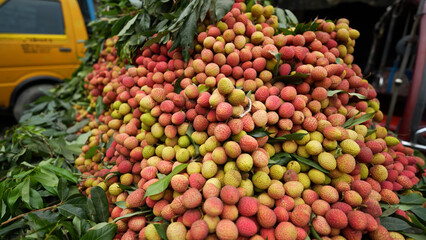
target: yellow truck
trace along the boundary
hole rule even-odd
[[[48,89],[65,79],[70,77],[80,64],[79,57],[84,57],[84,43],[87,39],[87,32],[82,14],[77,0],[0,0],[0,107],[12,109],[15,119],[19,119],[26,105],[32,102],[43,94],[40,88]]]

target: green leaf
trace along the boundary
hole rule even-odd
[[[67,183],[67,182],[64,178],[60,178],[58,182],[57,193],[58,191],[58,196],[61,201],[63,201],[68,197],[69,189]]]
[[[282,54],[276,51],[275,52],[273,51],[268,51],[272,54],[273,54],[277,62],[276,63],[273,70],[273,76],[278,76],[279,71],[279,67]]]
[[[41,167],[47,170],[49,170],[55,173],[60,177],[64,178],[69,181],[75,184],[79,183],[77,178],[74,174],[69,171],[62,168],[57,167],[53,165],[43,164],[45,165],[41,165]]]
[[[166,233],[167,225],[163,223],[161,224],[154,224],[154,226],[157,232],[160,236],[162,239],[166,239],[167,240],[167,236]]]
[[[405,218],[401,216],[397,216],[401,219],[409,224],[419,228],[423,230],[426,234],[426,226],[413,214],[409,212],[407,212],[407,216],[409,217],[410,221]],[[406,230],[407,232],[409,231],[407,230]]]
[[[312,225],[310,226],[310,230],[312,234],[315,239],[322,240],[322,239],[318,233],[316,231]]]
[[[286,9],[283,11],[285,11],[287,18],[289,21],[290,22],[295,25],[299,23],[297,18],[290,10]]]
[[[193,127],[190,123],[186,132],[186,134],[188,137],[192,145],[194,146],[195,150],[195,157],[199,156],[200,152],[199,154],[199,145],[197,145],[191,136],[194,131]]]
[[[90,159],[96,154],[97,150],[97,146],[94,146],[90,148],[89,149],[85,154],[85,159]]]
[[[257,138],[255,137],[260,137],[269,136],[270,133],[265,129],[265,128],[260,127],[256,128],[252,131],[248,133],[251,136]]]
[[[109,138],[109,139],[105,148],[105,150],[108,150],[111,146],[114,140],[113,135]]]
[[[162,192],[168,188],[166,187],[168,187],[172,177],[180,172],[186,168],[188,164],[184,163],[186,164],[181,164],[175,167],[172,172],[162,179],[150,185],[145,193],[144,198],[158,194]]]
[[[275,10],[275,15],[277,16],[278,20],[278,27],[281,28],[288,28],[287,21],[285,14],[283,9],[276,7]]]
[[[308,133],[290,133],[292,134],[287,134],[279,137],[273,138],[269,138],[268,142],[272,143],[281,142],[289,140],[300,140]]]
[[[35,189],[31,188],[30,191],[30,199],[29,204],[32,208],[37,209],[42,209],[44,207],[43,200],[39,192],[38,193]]]
[[[361,94],[357,93],[347,93],[351,96],[354,96],[360,99],[369,99],[367,97]]]
[[[113,236],[114,238],[117,227],[117,225],[113,223],[100,223],[95,226],[85,234],[83,236],[80,240],[96,240],[113,239]]]
[[[129,1],[136,9],[140,9],[142,6],[142,0],[129,0]]]
[[[127,208],[126,203],[125,201],[117,201],[119,202],[115,202],[116,206],[121,207],[119,208],[126,209]]]
[[[368,133],[364,136],[367,137],[376,132],[376,130],[374,129],[368,129],[367,132]]]
[[[49,171],[43,171],[43,169],[42,167],[41,171],[31,176],[31,179],[37,181],[42,184],[45,188],[48,187],[57,187],[58,182],[59,180],[57,176],[53,173]]]
[[[96,108],[95,106],[96,116],[98,117],[102,114],[105,108],[105,106],[103,102],[103,100],[101,96],[98,96],[96,102]]]
[[[327,97],[331,97],[338,93],[345,92],[347,91],[341,90],[327,90]]]
[[[206,0],[202,6],[200,10],[200,18],[199,18],[201,22],[204,21],[204,20],[206,16],[208,11],[209,11],[211,4],[211,0]]]
[[[383,217],[385,218],[380,218],[381,225],[383,225],[387,230],[392,231],[399,231],[407,229],[411,227],[408,223],[398,218],[394,217]]]
[[[98,222],[104,222],[108,221],[109,213],[109,206],[107,198],[105,193],[103,189],[97,186],[91,188],[91,198],[93,202],[96,213],[96,218]]]
[[[334,96],[335,94],[342,93],[346,93],[351,96],[354,96],[360,99],[368,99],[367,97],[361,94],[357,93],[350,93],[346,91],[342,90],[328,90],[327,92],[327,96],[330,97]]]
[[[216,0],[215,5],[215,12],[216,18],[217,20],[221,20],[225,15],[227,13],[231,10],[232,4],[233,6],[234,1],[230,0]]]
[[[78,135],[77,139],[73,142],[72,143],[74,144],[81,145],[80,147],[85,144],[88,139],[91,135],[91,134],[90,130],[89,132]]]
[[[199,93],[205,92],[209,90],[209,87],[205,85],[202,85],[202,84],[198,86],[198,89]]]
[[[138,212],[129,213],[125,215],[115,218],[113,222],[115,223],[116,222],[122,219],[128,218],[134,216],[140,215],[146,213],[145,211],[136,211]]]
[[[133,190],[131,191],[136,190],[136,187],[132,186],[129,186],[122,184],[119,183],[118,185],[121,189],[126,190]]]
[[[326,174],[329,174],[329,171],[328,171],[322,167],[317,163],[312,160],[301,157],[296,154],[292,154],[290,155],[296,159],[296,160],[312,167]]]
[[[70,134],[74,133],[78,131],[88,124],[90,121],[90,119],[83,119],[83,120],[79,122],[73,126],[67,129],[66,133]]]
[[[398,206],[391,206],[391,207],[384,211],[383,212],[381,216],[382,217],[386,217],[391,215],[397,211],[399,209]]]
[[[63,230],[64,234],[66,234],[65,231],[67,231],[71,238],[72,239],[79,239],[80,235],[76,230],[71,222],[67,221],[61,221],[60,224],[64,229]]]
[[[426,208],[420,207],[419,208],[415,208],[411,209],[411,213],[412,212],[418,217],[424,221],[426,222]]]
[[[420,193],[411,193],[406,195],[400,196],[400,204],[404,204],[413,205],[413,204],[418,205],[416,204],[420,205],[423,204],[426,200],[424,197],[422,197]]]
[[[7,195],[7,204],[8,202],[9,206],[13,206],[19,198],[20,196],[21,198],[21,190],[23,187],[24,183],[22,182],[21,182],[12,189],[9,195],[8,197]]]
[[[139,15],[140,14],[136,14],[132,19],[128,21],[126,25],[124,26],[118,34],[119,37],[122,36],[132,27]]]
[[[292,159],[291,155],[288,153],[284,152],[280,152],[272,156],[268,162],[268,165],[269,167],[276,164],[283,166],[287,165]]]
[[[361,124],[373,118],[375,114],[376,113],[368,113],[356,119],[355,120],[355,116],[352,117],[345,122],[342,127],[347,128],[351,128],[353,126]]]
[[[426,235],[422,234],[407,233],[403,232],[401,233],[408,237],[412,238],[416,240],[426,240]]]
[[[156,36],[151,38],[150,40],[146,41],[142,48],[151,46],[152,44],[157,43],[165,36],[170,33],[167,31],[163,31],[165,32],[161,32],[156,35]]]
[[[22,201],[30,205],[30,179],[28,178],[26,178],[23,183],[23,185],[21,191],[21,195]]]
[[[176,79],[173,85],[174,87],[174,92],[178,94],[180,94],[180,93],[182,90],[182,88],[180,84],[182,80],[184,77],[183,73],[177,80]]]
[[[300,84],[304,82],[304,81],[309,75],[301,73],[296,73],[298,72],[289,75],[277,76],[276,75],[273,79],[273,82],[282,82],[286,84]]]
[[[14,222],[11,224],[7,226],[1,228],[0,231],[0,236],[4,236],[8,233],[16,229],[22,229],[27,226],[27,223],[23,220],[19,220],[21,221]]]
[[[182,54],[183,58],[187,63],[189,60],[189,51],[194,48],[193,41],[194,35],[196,34],[198,17],[195,13],[190,15],[189,15],[185,22],[183,27],[181,28],[180,35],[180,42],[182,46],[183,49]]]
[[[58,207],[58,209],[60,214],[66,217],[72,217],[76,216],[82,219],[86,218],[86,214],[82,208],[75,206],[72,204],[64,204]]]
[[[127,15],[121,18],[112,25],[111,30],[111,35],[116,35],[122,30],[124,26],[129,20],[131,16],[129,15]],[[103,47],[103,44],[102,45]]]

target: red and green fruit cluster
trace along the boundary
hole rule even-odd
[[[200,25],[197,40],[189,62],[184,62],[179,48],[171,51],[172,39],[164,45],[155,44],[142,50],[135,60],[136,66],[127,69],[116,65],[113,53],[100,59],[93,72],[87,76],[86,88],[90,91],[93,109],[101,102],[110,107],[96,119],[92,114],[92,121],[82,130],[92,134],[75,163],[85,178],[80,188],[89,195],[91,187],[98,186],[104,189],[110,203],[111,222],[115,219],[118,227],[117,239],[162,239],[156,224],[167,224],[165,233],[169,239],[305,239],[308,235],[325,239],[360,239],[367,233],[371,239],[388,239],[399,237],[400,233],[390,232],[380,225],[381,208],[379,203],[396,204],[400,201],[395,192],[410,188],[419,181],[419,166],[423,166],[425,161],[413,155],[413,150],[405,147],[383,127],[373,125],[373,120],[381,121],[383,117],[374,88],[363,78],[360,68],[354,63],[352,54],[359,32],[349,27],[349,21],[341,18],[336,22],[317,20],[315,30],[285,35],[278,30],[278,21],[273,7],[256,4],[247,12],[245,3],[237,2],[221,21],[215,24],[206,21]],[[110,147],[100,149],[94,154],[88,154],[89,149],[111,139]],[[120,218],[141,210],[151,209],[146,213]],[[290,156],[294,158],[283,162],[281,156]],[[81,109],[79,119],[86,115]],[[267,133],[258,136],[259,129]],[[407,217],[404,211],[397,211],[401,215]]]

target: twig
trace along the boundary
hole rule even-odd
[[[240,115],[238,116],[241,118],[245,116],[246,114],[250,112],[252,107],[252,103],[250,98],[248,98],[249,104],[249,105],[246,111]]]
[[[53,151],[50,145],[44,137],[40,137],[45,144],[46,144],[49,149],[50,153],[50,158],[53,158]]]
[[[64,203],[62,202],[59,203],[55,205],[40,209],[36,209],[19,215],[8,220],[0,224],[0,227],[5,225],[16,220],[21,218],[30,213],[41,211],[44,211],[54,209],[62,205]]]

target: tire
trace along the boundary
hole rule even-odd
[[[27,105],[33,102],[44,95],[44,94],[40,89],[40,88],[48,90],[54,87],[54,85],[45,83],[41,84],[39,84],[28,87],[21,91],[16,101],[13,106],[13,112],[14,118],[18,121],[23,114],[25,110],[29,108]]]

